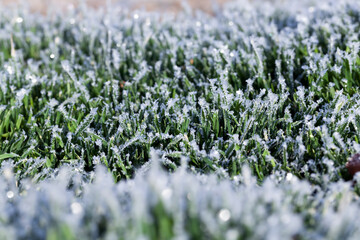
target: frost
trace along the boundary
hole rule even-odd
[[[1,10],[2,25],[0,36],[4,51],[0,53],[0,140],[1,144],[0,205],[0,239],[46,239],[58,234],[81,239],[142,239],[153,238],[188,239],[205,237],[211,239],[328,239],[355,238],[360,234],[356,224],[360,209],[356,204],[359,183],[345,182],[346,160],[360,150],[359,137],[360,98],[357,79],[359,68],[358,18],[360,7],[356,0],[332,1],[276,1],[270,3],[262,1],[230,3],[221,8],[214,3],[216,14],[192,13],[190,8],[173,16],[165,13],[132,12],[109,2],[104,11],[95,11],[82,4],[66,13],[55,12],[48,16],[35,15],[25,9]],[[153,236],[161,232],[165,236]]]
[[[53,108],[59,104],[59,102],[55,99],[51,99],[49,102],[50,109],[51,108]]]
[[[23,88],[21,89],[18,91],[17,90],[16,97],[17,101],[20,105],[21,104],[24,97],[28,94],[28,90]]]
[[[61,65],[65,72],[69,75],[72,80],[76,80],[77,79],[75,74],[73,70],[69,61],[67,60],[65,60],[61,62]]]

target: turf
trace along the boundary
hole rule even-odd
[[[109,7],[106,12],[94,11],[83,5],[74,11],[65,14],[58,12],[44,16],[18,9],[0,11],[0,158],[3,175],[0,185],[4,206],[0,211],[0,232],[5,238],[34,239],[246,239],[332,239],[356,237],[360,230],[354,222],[360,210],[358,203],[359,188],[345,168],[347,160],[360,150],[360,81],[359,32],[360,5],[354,0],[336,2],[328,0],[317,4],[306,1],[299,3],[290,2],[272,4],[242,1],[228,5],[214,16],[186,9],[175,17],[163,13],[133,12]]]

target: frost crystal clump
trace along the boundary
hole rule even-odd
[[[360,210],[358,202],[359,188],[358,174],[353,182],[345,167],[347,160],[360,150],[360,60],[359,53],[360,5],[356,0],[294,1],[248,1],[242,0],[217,8],[214,15],[193,11],[184,4],[185,9],[175,16],[164,13],[130,12],[109,1],[105,11],[96,11],[82,4],[66,13],[61,12],[45,15],[30,13],[25,7],[11,8],[1,7],[0,14],[0,159],[1,163],[0,192],[0,238],[11,239],[287,239],[355,239],[360,230],[356,223]]]

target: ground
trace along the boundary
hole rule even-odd
[[[181,9],[181,4],[182,0],[155,0],[151,1],[147,0],[134,0],[130,1],[126,0],[112,0],[112,2],[125,6],[127,6],[132,9],[144,8],[151,11],[166,11],[175,12]],[[64,0],[60,1],[54,0],[30,0],[25,2],[30,5],[32,10],[44,12],[48,5],[55,5],[65,9],[70,6],[75,4],[80,1],[72,0]],[[188,2],[194,9],[198,9],[203,10],[207,12],[212,12],[212,6],[215,4],[223,5],[225,3],[230,1],[228,0],[189,0]],[[93,7],[100,7],[106,5],[107,1],[91,0],[86,1]],[[19,0],[4,0],[3,3],[8,4],[13,4],[23,2]]]

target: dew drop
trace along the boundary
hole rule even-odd
[[[229,210],[227,209],[222,209],[219,213],[219,219],[224,222],[226,222],[231,218],[231,214]]]
[[[76,202],[75,202],[71,204],[71,209],[72,213],[77,215],[78,214],[82,213],[83,209],[80,203]]]
[[[14,192],[10,191],[8,191],[6,195],[7,195],[7,198],[12,199],[14,196]]]
[[[22,23],[23,22],[23,18],[19,17],[17,17],[16,20],[17,23]]]
[[[161,193],[161,196],[165,199],[170,199],[172,195],[172,189],[168,188],[164,189]]]

